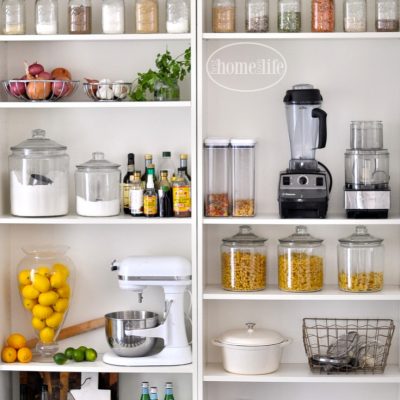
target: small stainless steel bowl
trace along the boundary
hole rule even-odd
[[[122,357],[142,357],[148,355],[154,347],[157,339],[153,338],[138,336],[129,336],[125,334],[125,330],[140,329],[144,329],[153,328],[159,325],[159,315],[155,313],[146,311],[120,311],[106,314],[105,317],[106,321],[105,330],[107,341],[114,353]]]

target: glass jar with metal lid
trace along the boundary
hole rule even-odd
[[[297,226],[295,233],[285,238],[279,239],[278,254],[278,277],[279,289],[292,292],[311,292],[321,290],[323,286],[324,264],[324,248],[322,239],[316,238],[309,234],[305,226]]]
[[[339,239],[338,250],[338,283],[341,290],[353,292],[371,292],[380,291],[383,287],[384,248],[383,243],[383,239],[372,236],[368,232],[366,226],[358,225],[354,233],[348,237]]]
[[[255,291],[265,289],[266,285],[266,248],[265,243],[267,239],[256,235],[251,231],[251,227],[246,225],[239,226],[239,232],[232,237],[224,238],[221,247],[221,261],[222,283],[223,289],[233,291]]]
[[[84,163],[77,166],[77,170],[75,174],[76,194],[76,209],[78,215],[87,216],[113,216],[120,214],[120,185],[121,173],[119,169],[120,165],[108,161],[104,159],[104,153],[100,152],[95,152],[92,159]]]
[[[11,214],[16,216],[29,217],[41,217],[60,216],[68,213],[68,184],[69,158],[66,152],[67,147],[47,138],[45,130],[39,129],[32,130],[32,137],[11,148],[12,153],[9,158],[10,187],[11,203]]]

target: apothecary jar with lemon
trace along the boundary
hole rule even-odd
[[[28,312],[32,326],[38,339],[36,350],[40,359],[47,359],[57,352],[58,346],[56,341],[69,309],[72,290],[71,288],[75,269],[72,260],[66,256],[67,246],[28,246],[21,249],[27,255],[19,262],[17,270],[17,276],[20,294],[23,306]]]

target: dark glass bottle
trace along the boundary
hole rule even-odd
[[[160,179],[158,191],[159,217],[173,217],[172,196],[172,191],[170,182],[168,180],[168,170],[161,170],[160,175]]]
[[[145,164],[144,168],[144,172],[141,178],[142,182],[144,182],[144,186],[147,180],[147,170],[149,166],[149,165],[153,163],[152,160],[152,154],[145,154],[144,159]]]
[[[180,163],[179,168],[183,168],[186,175],[189,180],[190,181],[191,181],[191,177],[188,173],[188,155],[186,154],[180,154]]]
[[[150,400],[149,389],[149,382],[142,382],[141,387],[141,395],[140,400]]]
[[[123,179],[122,190],[122,195],[123,209],[125,214],[130,214],[130,207],[129,207],[131,183],[131,176],[132,178],[134,173],[135,167],[135,157],[133,153],[129,153],[128,156],[127,172]]]
[[[164,400],[174,400],[173,389],[173,384],[170,382],[166,382],[165,387],[165,393]]]
[[[48,386],[44,384],[43,384],[41,388],[40,400],[49,400]]]
[[[154,164],[150,164],[147,169],[147,173],[146,188],[144,192],[143,198],[144,204],[144,217],[156,217],[158,214],[158,207],[157,192],[155,188],[154,175]]]

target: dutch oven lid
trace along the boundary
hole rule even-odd
[[[92,159],[84,163],[77,165],[78,170],[79,169],[117,169],[121,166],[119,164],[113,163],[104,159],[104,153],[100,152],[95,152],[93,153],[92,154]]]
[[[23,141],[17,145],[11,147],[10,149],[13,151],[22,151],[27,154],[37,151],[66,151],[67,147],[56,142],[46,137],[46,131],[41,129],[34,129],[32,132],[32,137]]]
[[[221,240],[225,243],[234,244],[239,243],[244,244],[265,243],[268,239],[258,236],[251,232],[251,227],[247,225],[242,225],[240,226],[239,227],[239,232],[236,234],[230,237]]]
[[[253,347],[258,346],[266,346],[279,344],[285,341],[285,338],[277,332],[272,330],[262,329],[254,329],[256,324],[252,322],[248,322],[246,325],[247,329],[239,329],[227,331],[220,336],[217,340],[222,344]]]
[[[355,232],[349,236],[348,237],[339,239],[339,242],[344,244],[353,245],[357,246],[358,245],[370,244],[375,245],[379,244],[383,242],[383,239],[375,237],[369,234],[367,228],[363,225],[359,225],[355,227]]]

